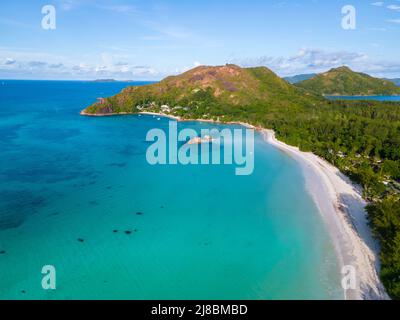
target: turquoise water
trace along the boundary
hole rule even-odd
[[[167,129],[169,120],[143,116],[89,118],[79,116],[79,111],[98,97],[111,95],[120,91],[127,83],[54,82],[38,81],[0,81],[0,299],[342,299],[343,295],[340,288],[339,269],[333,247],[317,210],[306,190],[300,167],[294,160],[267,144],[257,134],[255,144],[255,169],[253,175],[240,177],[234,175],[234,166],[149,166],[145,160],[147,130],[157,127]],[[43,291],[41,269],[45,264],[56,267],[57,290]],[[192,122],[178,125],[199,130],[211,126]]]
[[[400,101],[400,96],[327,96],[328,99],[333,100],[367,100],[386,101],[391,101],[396,102]]]

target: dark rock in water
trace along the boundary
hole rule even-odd
[[[24,294],[27,292],[25,290],[21,290],[21,293]]]
[[[138,233],[138,229],[134,229],[135,234],[137,231]]]
[[[3,255],[7,252],[5,250],[1,250],[3,251],[0,251],[0,254]]]
[[[129,235],[132,234],[132,231],[125,231],[125,234]]]
[[[141,212],[138,212],[135,214],[140,216],[144,214]]]
[[[122,168],[127,166],[127,163],[110,163],[109,166],[114,167]]]
[[[120,231],[116,230],[113,230],[113,233],[118,233]]]
[[[80,238],[77,239],[77,240],[82,243],[84,242],[84,239]]]
[[[54,212],[50,214],[49,213],[48,217],[57,216],[61,213],[58,212]]]
[[[144,152],[135,146],[133,145],[127,145],[116,152],[121,155],[125,158],[126,157],[143,155],[146,153]]]

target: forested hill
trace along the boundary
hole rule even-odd
[[[322,95],[360,96],[377,95],[400,95],[400,87],[396,86],[392,81],[375,78],[363,73],[358,73],[353,71],[347,67],[340,67],[317,75],[310,79],[297,83],[296,86]]]
[[[119,94],[96,103],[84,111],[89,114],[136,113],[150,104],[159,105],[168,105],[172,107],[184,107],[188,109],[180,115],[202,116],[209,113],[209,108],[214,113],[226,114],[240,112],[250,106],[259,105],[269,106],[271,108],[292,108],[297,109],[302,106],[313,104],[323,101],[322,97],[308,92],[300,88],[295,87],[279,77],[266,67],[252,68],[241,68],[235,65],[224,65],[226,66],[213,67],[201,66],[177,76],[171,76],[158,83],[145,86],[129,87]]]
[[[310,151],[326,159],[364,188],[364,196],[369,202],[368,210],[372,228],[382,247],[381,260],[382,264],[381,277],[390,295],[394,298],[400,298],[400,103],[365,101],[328,101],[321,96],[290,84],[277,76],[267,68],[255,68],[245,69],[232,65],[218,67],[198,67],[179,76],[170,77],[156,84],[140,87],[130,87],[114,97],[103,99],[84,110],[82,114],[93,115],[103,115],[119,113],[137,113],[141,111],[164,113],[188,119],[210,119],[222,121],[241,121],[268,128],[274,129],[279,139],[304,151]],[[341,69],[332,73],[344,74],[343,86],[348,83],[350,89],[344,87],[340,94],[378,93],[367,89],[365,85],[361,86],[367,91],[357,91],[360,76],[363,84],[365,79],[381,88],[386,86],[370,77],[361,75],[353,78],[354,73],[348,69]]]

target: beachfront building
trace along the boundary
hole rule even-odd
[[[171,111],[169,106],[167,105],[162,105],[161,108],[161,112],[166,113],[170,113]]]

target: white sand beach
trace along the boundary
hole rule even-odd
[[[351,181],[336,168],[321,158],[311,153],[302,152],[297,148],[289,146],[277,140],[272,130],[263,130],[263,134],[267,142],[291,156],[300,163],[303,168],[307,187],[325,221],[336,249],[341,266],[352,266],[356,269],[357,281],[357,290],[347,290],[344,297],[349,300],[366,300],[389,299],[387,294],[378,276],[379,270],[379,245],[374,239],[367,222],[367,214],[365,210],[366,203],[362,197],[360,188],[351,183]]]

